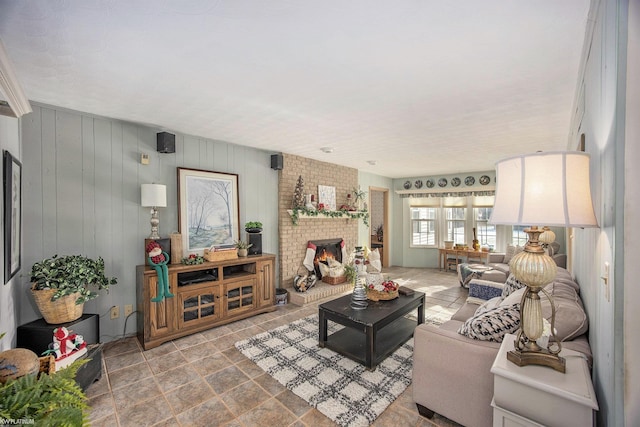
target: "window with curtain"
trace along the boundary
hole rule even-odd
[[[489,220],[492,212],[492,207],[476,207],[474,210],[474,214],[477,234],[477,238],[481,245],[487,245],[496,248],[497,237],[496,226],[493,224],[489,224]]]
[[[524,230],[527,226],[513,226],[512,229],[512,244],[515,245],[520,246],[524,246],[528,240],[528,237]]]
[[[436,239],[438,234],[436,233],[437,227],[437,208],[433,207],[415,206],[410,207],[411,225],[411,246],[435,246],[437,243]]]
[[[458,207],[446,207],[443,208],[445,220],[446,240],[452,240],[456,244],[466,244],[465,230],[466,218],[465,219],[466,212],[466,208]]]

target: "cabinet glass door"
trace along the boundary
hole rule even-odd
[[[219,286],[180,292],[179,293],[179,307],[180,313],[179,322],[181,326],[187,326],[212,321],[220,317],[222,310],[220,304]]]
[[[250,280],[244,281],[232,284],[227,284],[226,301],[227,314],[232,314],[252,309],[256,306],[256,299],[255,295],[256,283],[254,278]]]

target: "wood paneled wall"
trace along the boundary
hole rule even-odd
[[[167,185],[167,207],[159,209],[161,236],[178,231],[177,166],[238,174],[241,236],[246,237],[242,227],[246,221],[258,220],[264,223],[263,252],[278,253],[278,173],[270,168],[270,152],[168,131],[176,134],[176,153],[163,154],[156,152],[156,133],[165,130],[71,111],[60,108],[33,104],[34,112],[22,118],[23,154],[23,265],[21,281],[19,325],[41,317],[29,292],[29,271],[34,262],[58,254],[80,254],[92,257],[102,256],[105,260],[107,274],[118,278],[118,283],[111,291],[85,305],[85,313],[99,313],[102,341],[106,342],[121,337],[124,330],[123,305],[135,303],[135,266],[144,263],[144,238],[150,234],[149,209],[140,206],[140,186],[144,183],[159,183]],[[120,306],[121,317],[112,321],[107,314],[112,305]],[[126,323],[126,334],[135,332],[135,314]],[[140,153],[150,154],[150,165],[141,165]]]

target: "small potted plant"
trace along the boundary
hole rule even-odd
[[[382,242],[383,240],[383,226],[382,224],[378,226],[375,231],[376,236],[379,242]]]
[[[32,293],[39,309],[45,320],[49,323],[56,324],[70,322],[81,317],[83,312],[83,306],[86,301],[96,298],[99,294],[95,290],[108,290],[110,285],[114,285],[118,282],[115,277],[106,277],[105,272],[105,266],[103,258],[93,259],[79,255],[72,255],[60,257],[56,255],[51,258],[36,262],[31,268]]]
[[[263,225],[261,222],[257,221],[250,221],[245,223],[245,231],[248,233],[258,233],[262,232]]]
[[[248,249],[253,245],[246,242],[240,240],[236,240],[238,241],[235,241],[235,245],[238,250],[238,256],[241,257],[246,257],[248,254]]]

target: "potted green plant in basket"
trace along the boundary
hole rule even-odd
[[[245,223],[245,231],[248,233],[258,233],[262,232],[263,225],[261,222],[257,221],[250,221]]]
[[[81,317],[83,312],[83,306],[86,301],[96,298],[99,290],[108,290],[110,285],[114,285],[118,282],[115,277],[106,277],[104,261],[101,257],[93,259],[79,255],[72,255],[60,257],[56,255],[51,258],[34,263],[31,270],[32,291],[35,301],[46,322],[56,324],[70,322]]]

